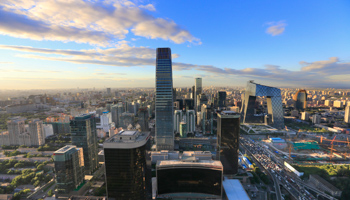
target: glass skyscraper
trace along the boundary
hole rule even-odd
[[[97,169],[98,165],[98,158],[97,160],[98,152],[97,135],[96,131],[96,127],[95,116],[92,114],[85,114],[76,117],[70,122],[71,132],[72,144],[83,148],[85,168],[85,174],[92,174],[95,169]]]
[[[156,139],[155,137],[157,151],[164,150],[174,150],[173,113],[173,89],[172,72],[171,49],[169,48],[157,48],[156,63],[156,89],[155,112],[155,118],[156,120],[155,131]]]

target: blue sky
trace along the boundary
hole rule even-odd
[[[124,87],[153,87],[155,74],[155,48],[160,47],[171,47],[173,55],[174,87],[189,87],[193,85],[195,77],[203,77],[203,86],[243,86],[249,80],[278,87],[300,87],[349,88],[350,62],[350,1],[274,1],[270,0],[242,1],[187,1],[183,0],[169,1],[120,1],[108,0],[104,1],[60,0],[2,0],[0,6],[0,89],[26,89]]]

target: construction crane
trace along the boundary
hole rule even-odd
[[[333,156],[333,152],[334,148],[333,147],[336,136],[335,135],[331,143],[331,155],[330,160],[332,160]]]

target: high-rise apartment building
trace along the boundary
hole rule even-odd
[[[315,124],[320,124],[321,122],[321,115],[318,114],[314,114],[312,117],[312,123]]]
[[[55,177],[57,184],[57,189],[58,193],[66,194],[75,189],[81,184],[83,183],[84,179],[84,166],[83,149],[72,145],[67,145],[54,152],[53,156],[55,168]]]
[[[29,131],[31,143],[30,147],[31,146],[37,146],[44,145],[45,143],[45,135],[43,126],[43,122],[41,120],[37,119],[34,119],[29,122]]]
[[[105,173],[107,189],[107,195],[109,200],[135,200],[146,199],[146,190],[150,183],[150,177],[147,176],[146,169],[146,146],[150,136],[150,132],[139,132],[135,130],[128,131],[123,131],[106,140],[103,145],[104,151],[105,169]]]
[[[240,118],[240,114],[232,111],[223,111],[218,115],[217,122],[217,144],[219,159],[222,163],[224,167],[224,174],[238,174],[238,162],[239,144]]]
[[[181,123],[183,119],[183,115],[182,110],[175,110],[174,113],[174,131],[175,133],[179,133],[180,131],[180,123]]]
[[[156,67],[156,87],[155,110],[155,122],[156,120],[155,128],[155,132],[156,150],[174,150],[174,142],[173,107],[173,90],[172,69],[171,52],[170,48],[157,48]]]
[[[194,133],[195,129],[195,111],[193,110],[187,110],[186,113],[186,123],[187,133]]]
[[[309,116],[310,116],[308,112],[301,112],[301,120],[307,120],[305,121],[309,120]]]
[[[344,122],[349,123],[350,123],[350,105],[348,105],[345,109]]]
[[[73,118],[70,123],[71,131],[72,144],[77,146],[83,148],[85,168],[85,174],[92,174],[94,170],[98,168],[98,149],[97,138],[96,127],[95,116],[92,114],[84,114]]]
[[[25,127],[25,121],[26,119],[22,117],[12,117],[14,118],[10,118],[9,122],[8,120],[7,123],[8,129],[10,141],[9,145],[19,145],[19,137],[22,133],[26,132]]]

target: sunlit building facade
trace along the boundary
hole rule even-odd
[[[75,189],[81,184],[83,183],[84,179],[84,166],[83,149],[77,147],[73,145],[68,145],[54,152],[53,156],[55,168],[55,176],[57,184],[57,189],[58,193],[66,194]]]
[[[302,110],[306,109],[307,105],[307,94],[306,90],[299,90],[295,95],[294,93],[293,99],[295,102],[295,108],[298,110]]]
[[[284,129],[284,114],[281,95],[281,90],[277,88],[266,86],[255,83],[252,81],[248,81],[247,84],[243,100],[241,112],[242,117],[241,120],[244,123],[255,123],[255,118],[254,108],[257,96],[266,96],[267,104],[267,109],[268,113],[266,114],[271,114],[272,118],[272,126],[279,129]]]
[[[84,114],[73,118],[70,123],[71,131],[72,144],[77,146],[83,148],[85,168],[85,174],[92,174],[94,170],[98,168],[98,149],[97,138],[96,127],[95,116],[92,114]]]

